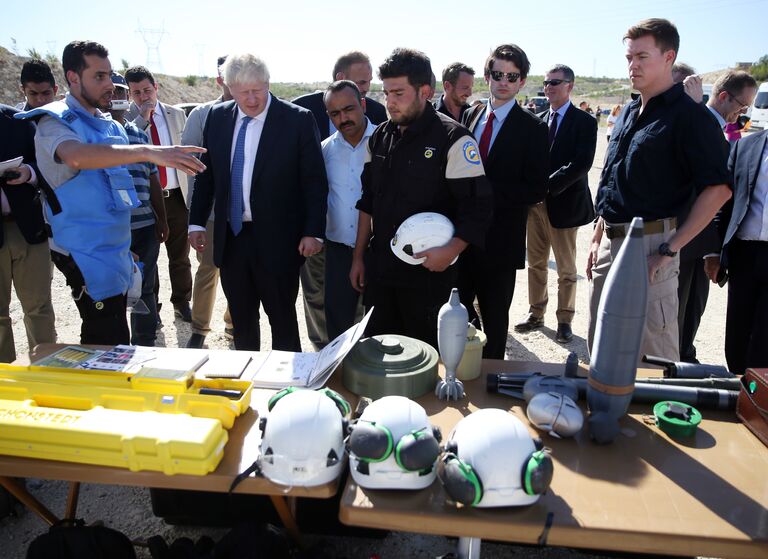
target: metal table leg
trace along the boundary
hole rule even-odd
[[[458,559],[480,559],[481,538],[459,537],[457,545],[457,555]]]
[[[23,504],[39,516],[50,525],[52,525],[59,521],[59,518],[54,514],[38,500],[34,496],[29,493],[24,485],[14,478],[4,476],[0,476],[0,484],[4,487]]]
[[[280,496],[270,495],[270,499],[277,512],[280,519],[289,535],[297,544],[301,545],[301,537],[297,523],[296,523],[294,511],[292,511],[292,507],[287,498]]]

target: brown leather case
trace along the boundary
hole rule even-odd
[[[768,369],[747,369],[741,380],[741,387],[737,402],[736,412],[739,419],[768,447]]]

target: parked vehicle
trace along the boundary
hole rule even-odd
[[[751,119],[751,128],[764,129],[768,128],[768,82],[763,82],[759,87],[758,92],[750,109],[749,115]]]

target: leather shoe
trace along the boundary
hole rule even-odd
[[[224,334],[227,339],[233,340],[234,338],[234,328],[229,328],[225,327]]]
[[[188,323],[192,321],[191,311],[190,307],[188,303],[184,303],[180,304],[174,305],[174,313],[176,317],[181,318],[183,322],[188,322]]]
[[[562,343],[566,343],[572,341],[573,337],[573,333],[570,324],[564,323],[558,323],[556,335],[556,341]]]
[[[541,327],[544,325],[544,321],[543,317],[536,317],[530,313],[526,320],[515,325],[513,329],[517,332],[523,333],[532,331]]]
[[[198,333],[193,333],[186,344],[186,348],[191,348],[202,349],[206,336]]]

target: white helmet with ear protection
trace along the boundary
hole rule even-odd
[[[339,476],[343,467],[345,456],[344,440],[347,428],[346,418],[350,410],[349,404],[337,393],[329,389],[316,391],[291,387],[278,392],[269,400],[269,414],[261,419],[262,438],[260,447],[259,464],[262,474],[271,481],[282,485],[311,487],[331,482]]]
[[[413,255],[428,249],[446,245],[452,238],[454,234],[454,225],[448,218],[441,214],[433,212],[422,212],[411,216],[401,223],[390,243],[392,251],[398,258],[407,263],[413,265],[421,264],[426,258],[414,258]]]
[[[430,424],[424,408],[410,399],[400,396],[385,396],[368,405],[358,420],[351,425],[348,443],[351,474],[355,482],[362,487],[376,489],[421,489],[430,485],[436,477],[436,464],[439,452],[440,430]]]
[[[549,486],[553,472],[553,461],[539,440],[537,445],[522,422],[511,414],[499,409],[481,409],[459,421],[445,445],[445,451],[439,463],[438,475],[448,495],[454,500],[467,506],[482,507],[498,507],[528,505],[536,502]]]

